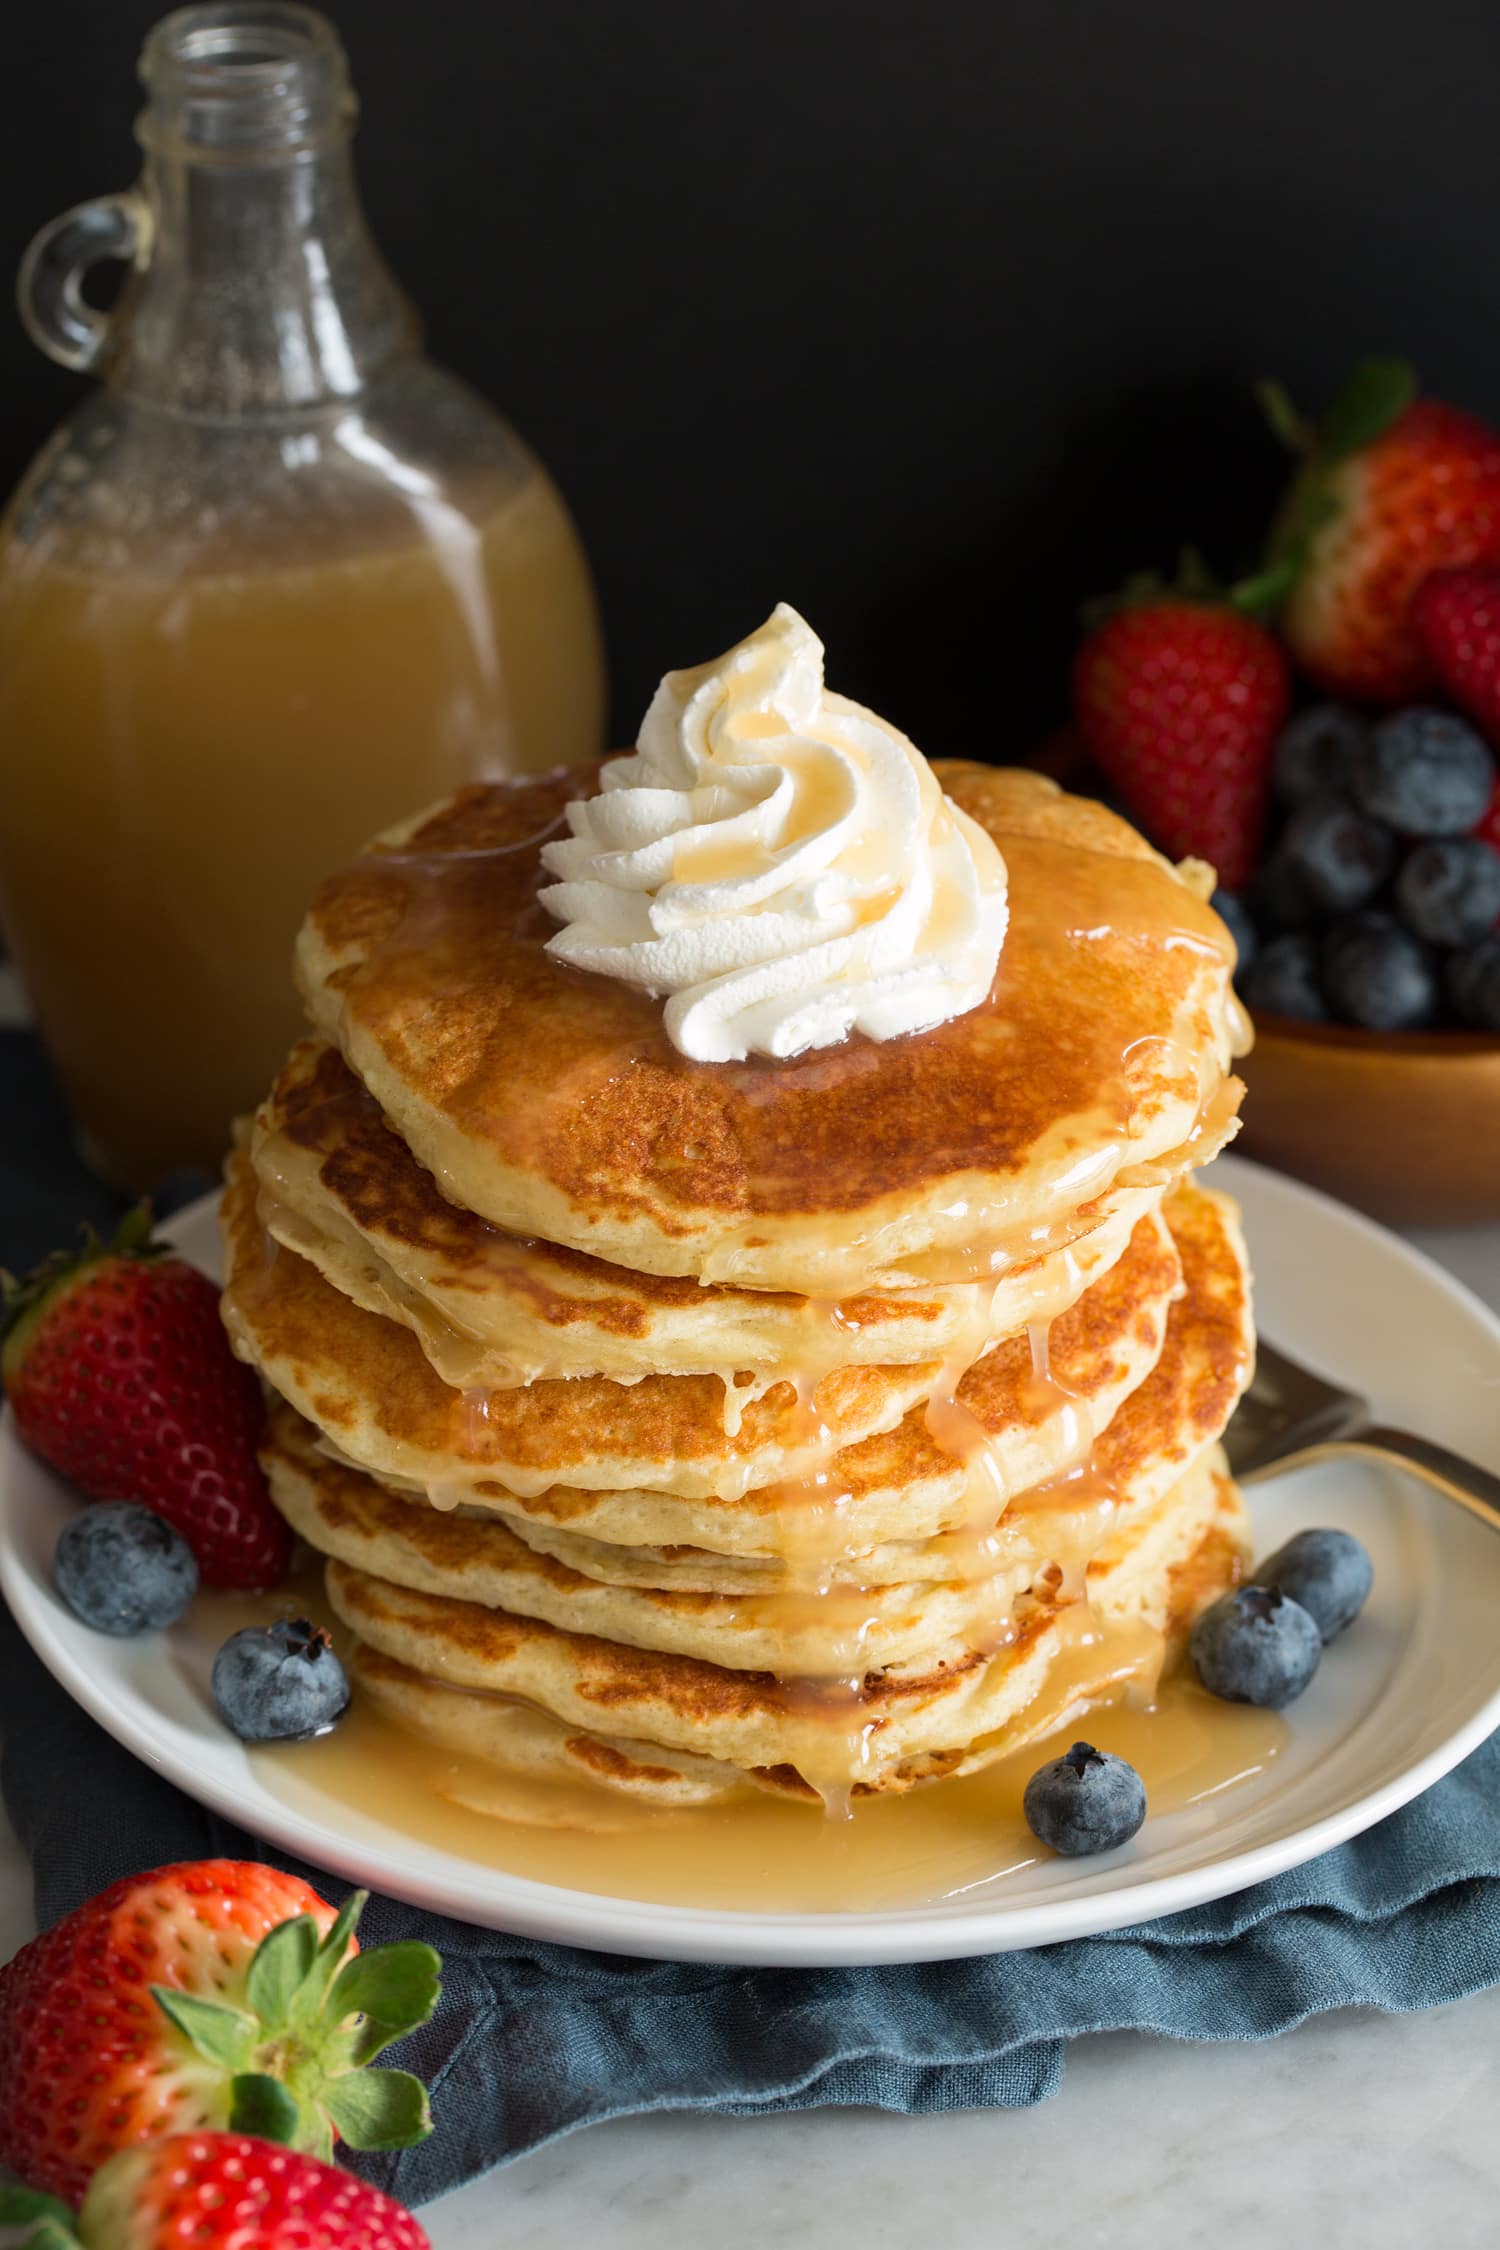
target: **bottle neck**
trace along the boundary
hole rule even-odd
[[[109,378],[117,388],[183,412],[214,416],[276,415],[350,398],[386,363],[418,342],[417,321],[367,233],[349,154],[356,109],[342,49],[328,21],[298,0],[200,0],[164,19],[148,36],[140,66],[149,101],[136,126],[146,159],[138,193],[139,246],[130,283],[113,320]]]
[[[146,252],[119,312],[110,381],[119,390],[183,412],[227,416],[295,411],[351,397],[383,366],[419,341],[415,315],[378,253],[363,220],[346,132],[330,145],[250,162],[149,144],[141,184]]]

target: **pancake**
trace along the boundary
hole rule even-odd
[[[449,1690],[359,1642],[345,1659],[358,1695],[404,1730],[458,1755],[481,1758],[503,1775],[545,1785],[583,1783],[641,1804],[672,1808],[712,1805],[745,1794],[748,1777],[732,1766],[690,1753],[573,1728],[537,1707],[514,1699]],[[574,1800],[554,1808],[546,1795],[529,1788],[498,1797],[488,1785],[476,1809],[533,1825],[579,1826],[608,1833],[609,1824],[597,1801],[582,1806]],[[462,1783],[442,1775],[436,1784],[437,1794],[468,1802]]]
[[[390,1713],[435,1735],[451,1696],[465,1707],[466,1749],[503,1758],[503,1719],[494,1714],[494,1751],[484,1750],[485,1706],[497,1697],[541,1708],[569,1729],[712,1760],[788,1794],[883,1793],[978,1768],[1046,1729],[1067,1724],[1123,1678],[1151,1676],[1205,1603],[1237,1579],[1248,1551],[1248,1516],[1217,1452],[1210,1452],[1142,1519],[1110,1543],[1089,1568],[1089,1604],[1035,1605],[1005,1644],[866,1674],[856,1706],[764,1672],[730,1670],[689,1657],[646,1651],[457,1599],[414,1592],[332,1560],[327,1567],[328,1599],[343,1624],[388,1665],[381,1694]],[[403,1672],[421,1682],[406,1698],[400,1692]]]
[[[1008,1618],[1016,1599],[1029,1589],[1045,1559],[1018,1548],[1008,1566],[981,1580],[724,1595],[669,1588],[631,1587],[596,1579],[534,1549],[501,1519],[474,1520],[414,1504],[321,1454],[304,1423],[291,1432],[278,1419],[261,1454],[276,1505],[294,1530],[320,1552],[414,1591],[444,1595],[644,1649],[690,1656],[735,1670],[771,1670],[782,1676],[838,1679],[869,1665],[882,1666],[940,1652],[949,1657]]]
[[[298,1045],[255,1119],[250,1141],[262,1223],[277,1242],[311,1261],[327,1281],[366,1310],[394,1318],[412,1331],[439,1377],[454,1388],[500,1388],[545,1379],[598,1375],[629,1383],[647,1374],[717,1374],[725,1386],[731,1426],[739,1408],[787,1368],[909,1364],[946,1357],[978,1324],[1002,1336],[1063,1311],[1122,1254],[1135,1224],[1160,1198],[1159,1188],[1121,1195],[1111,1216],[1073,1247],[1019,1264],[997,1279],[864,1293],[840,1303],[705,1284],[678,1276],[637,1274],[579,1251],[507,1233],[448,1201],[334,1050],[307,1040]]]
[[[794,1556],[756,1583],[741,1560],[689,1550],[676,1571],[670,1554],[632,1549],[625,1571],[608,1567],[612,1550],[600,1541],[574,1540],[566,1560],[546,1550],[529,1524],[435,1510],[327,1457],[311,1427],[282,1403],[272,1409],[262,1456],[273,1496],[295,1531],[319,1551],[416,1591],[447,1595],[638,1647],[700,1658],[731,1669],[767,1669],[781,1676],[834,1677],[938,1654],[945,1660],[1010,1619],[1016,1601],[1050,1577],[1071,1592],[1092,1549],[1150,1513],[1226,1425],[1248,1373],[1247,1296],[1223,1201],[1201,1193],[1181,1193],[1170,1207],[1187,1284],[1169,1319],[1167,1340],[1152,1374],[1116,1414],[1081,1474],[1017,1496],[997,1523],[875,1552]],[[847,1522],[834,1515],[822,1526],[826,1536],[843,1537]]]
[[[1050,1567],[1066,1582],[1110,1528],[1154,1507],[1225,1428],[1251,1371],[1249,1296],[1233,1208],[1224,1197],[1182,1190],[1167,1207],[1185,1276],[1155,1368],[1094,1442],[1086,1473],[1016,1495],[997,1524],[982,1518],[933,1537],[816,1554],[807,1536],[776,1556],[720,1555],[699,1547],[620,1547],[516,1515],[504,1520],[466,1510],[444,1515],[329,1458],[311,1427],[281,1401],[272,1407],[262,1457],[274,1498],[294,1528],[316,1548],[396,1582],[565,1622],[592,1609],[609,1637],[710,1655],[716,1662],[815,1672],[848,1669],[850,1624],[868,1628],[870,1648],[929,1645],[951,1631],[954,1615],[989,1618]],[[768,1606],[789,1592],[801,1598],[791,1614],[796,1648],[791,1657],[766,1635],[787,1632],[786,1614]],[[858,1515],[843,1510],[818,1526],[828,1539],[858,1537]],[[807,1598],[810,1584],[841,1592],[828,1608]],[[640,1593],[640,1611],[599,1597]],[[542,1558],[563,1567],[560,1578],[535,1572]],[[993,1572],[995,1585],[973,1587]]]
[[[565,802],[598,789],[598,767],[466,790],[388,835],[320,889],[297,941],[297,976],[309,1013],[449,1200],[515,1235],[540,1238],[640,1271],[826,1298],[1001,1272],[1091,1233],[1128,1193],[1164,1187],[1231,1135],[1240,1088],[1225,1075],[1245,1027],[1231,988],[1232,941],[1205,902],[1211,873],[1194,862],[1175,870],[1117,817],[1023,771],[947,763],[936,768],[946,790],[994,836],[1009,869],[1010,924],[989,1001],[934,1029],[878,1044],[862,1037],[782,1063],[695,1064],[670,1046],[658,1001],[620,982],[567,969],[544,951],[555,925],[538,900],[541,843],[558,831]]]
[[[1035,1382],[1027,1339],[1000,1346],[959,1385],[959,1396],[993,1440],[989,1470],[976,1493],[971,1468],[932,1439],[923,1406],[911,1410],[898,1430],[839,1454],[821,1496],[802,1494],[794,1507],[781,1486],[748,1492],[735,1502],[681,1501],[656,1492],[602,1493],[559,1487],[525,1500],[484,1479],[465,1498],[470,1511],[502,1513],[528,1543],[597,1577],[650,1586],[681,1583],[701,1591],[756,1591],[797,1581],[832,1548],[858,1556],[866,1584],[934,1576],[920,1544],[946,1536],[950,1550],[943,1575],[963,1575],[986,1564],[975,1551],[975,1526],[993,1523],[1000,1498],[1032,1492],[1069,1467],[1086,1447],[1087,1428],[1078,1426],[1078,1405],[1088,1405],[1098,1475],[1117,1484],[1142,1474],[1138,1450],[1186,1463],[1222,1430],[1250,1372],[1252,1344],[1250,1295],[1237,1213],[1226,1197],[1180,1189],[1165,1209],[1193,1263],[1192,1287],[1170,1311],[1152,1377],[1121,1395],[1113,1383],[1073,1401]],[[1055,1324],[1049,1348],[1051,1384],[1083,1394],[1103,1368],[1097,1302],[1087,1298]],[[1145,1389],[1140,1414],[1131,1411],[1137,1391]]]
[[[270,1257],[258,1221],[253,1173],[242,1153],[231,1160],[222,1217],[226,1254],[224,1317],[234,1347],[350,1461],[387,1482],[415,1485],[446,1504],[501,1495],[544,1517],[632,1544],[687,1537],[716,1547],[693,1526],[713,1524],[725,1510],[662,1507],[661,1502],[746,1500],[753,1512],[786,1512],[785,1483],[817,1468],[834,1451],[892,1431],[945,1380],[941,1366],[835,1369],[818,1381],[804,1402],[791,1382],[778,1384],[746,1408],[733,1435],[725,1431],[715,1378],[654,1375],[628,1386],[593,1377],[466,1395],[442,1385],[407,1329],[359,1308],[327,1284],[308,1261],[278,1247]],[[1037,1396],[1025,1339],[946,1376],[964,1410],[983,1419],[1013,1490],[1040,1482],[1076,1451],[1083,1414],[1099,1428],[1154,1365],[1182,1277],[1166,1222],[1154,1215],[1138,1223],[1125,1255],[1051,1327],[1054,1362],[1066,1387]],[[899,1443],[893,1467],[855,1458],[854,1473],[886,1482],[901,1465]]]

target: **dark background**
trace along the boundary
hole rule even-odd
[[[1014,753],[1057,714],[1076,602],[1194,535],[1225,565],[1254,545],[1282,472],[1248,392],[1253,376],[1274,368],[1315,403],[1367,349],[1409,351],[1433,390],[1500,412],[1500,323],[1492,312],[1500,234],[1500,10],[1493,0],[1132,0],[924,0],[347,0],[335,7],[364,104],[361,173],[377,236],[427,318],[432,349],[496,400],[539,448],[573,501],[602,585],[623,739],[662,668],[711,655],[787,596],[827,639],[833,683],[888,710],[931,752]],[[0,118],[0,262],[13,269],[29,231],[63,206],[133,176],[134,50],[156,11],[129,0],[32,0],[10,20]],[[9,484],[76,390],[0,315],[0,475]]]

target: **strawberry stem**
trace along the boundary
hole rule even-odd
[[[108,1246],[108,1254],[129,1257],[158,1257],[165,1253],[166,1245],[152,1238],[156,1219],[150,1199],[142,1199],[122,1218]]]
[[[266,1934],[249,1965],[242,2008],[159,1986],[150,1988],[160,2008],[194,2051],[226,2073],[230,2083],[232,2128],[327,2158],[335,2131],[354,2148],[393,2148],[414,2145],[432,2130],[427,2094],[419,2079],[402,2070],[366,2068],[374,2056],[430,2018],[440,1997],[440,1958],[430,1946],[406,1940],[350,1954],[350,1944],[368,1893],[354,1892],[322,1939],[310,1914],[293,1917]]]

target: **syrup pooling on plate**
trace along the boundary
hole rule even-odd
[[[708,1909],[856,1913],[923,1904],[993,1887],[1044,1856],[1020,1814],[1025,1782],[1041,1763],[1065,1750],[1082,1725],[1098,1747],[1127,1757],[1144,1776],[1152,1808],[1144,1843],[1168,1822],[1170,1841],[1207,1828],[1227,1792],[1252,1787],[1269,1773],[1288,1736],[1287,1722],[1277,1714],[1217,1703],[1181,1676],[1163,1682],[1149,1710],[1119,1699],[1079,1711],[1077,1671],[1058,1683],[1058,1702],[1037,1715],[1037,1731],[1024,1747],[983,1772],[896,1798],[856,1799],[849,1820],[828,1822],[817,1809],[747,1789],[730,1803],[698,1809],[649,1809],[589,1785],[518,1780],[481,1761],[453,1755],[392,1725],[360,1700],[337,1733],[312,1743],[253,1753],[256,1774],[290,1808],[327,1817],[329,1804],[342,1808],[346,1848],[393,1833],[471,1863],[573,1890]],[[1150,1648],[1124,1650],[1119,1668],[1129,1677],[1150,1669]]]

